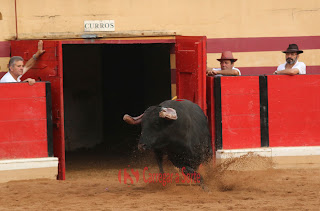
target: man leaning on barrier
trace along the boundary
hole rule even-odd
[[[298,62],[299,54],[303,53],[303,51],[299,49],[297,44],[289,44],[289,47],[282,53],[285,53],[286,57],[286,63],[279,65],[277,69],[274,73],[275,74],[293,75],[300,74],[306,74],[306,65],[302,62]]]
[[[215,68],[207,67],[206,74],[208,76],[222,75],[229,76],[236,76],[241,75],[241,73],[239,69],[234,67],[234,62],[236,62],[238,60],[234,58],[231,51],[224,51],[223,53],[222,51],[221,57],[220,59],[216,59],[220,62],[220,68]]]
[[[0,82],[21,82],[21,77],[30,69],[35,65],[36,61],[45,51],[44,49],[43,51],[43,42],[41,39],[38,43],[38,51],[29,59],[25,65],[24,66],[24,61],[22,57],[18,56],[14,56],[10,58],[8,66],[9,70],[1,79]],[[27,82],[30,84],[28,85],[33,85],[35,82],[35,80],[30,78],[26,78],[23,82]]]

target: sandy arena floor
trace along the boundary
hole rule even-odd
[[[104,157],[97,155],[86,156],[76,155],[67,155],[66,181],[61,181],[42,179],[10,182],[0,184],[0,210],[135,210],[300,210],[320,210],[320,169],[277,170],[271,168],[272,163],[264,158],[254,158],[246,157],[232,160],[212,169],[203,166],[200,170],[211,192],[205,192],[198,186],[184,184],[177,185],[175,179],[164,186],[160,182],[147,184],[143,180],[143,169],[146,165],[149,169],[146,173],[159,173],[154,160],[146,156],[126,158]],[[133,179],[134,185],[127,185],[123,183],[124,177],[124,167]],[[176,175],[177,171],[168,161],[164,168],[166,173]],[[138,170],[139,179],[136,183],[136,177],[131,173],[131,169]],[[118,178],[121,168],[121,184]],[[262,170],[249,170],[257,167]],[[248,171],[237,171],[244,168]],[[180,181],[184,178],[180,175]],[[146,179],[150,176],[145,174]]]

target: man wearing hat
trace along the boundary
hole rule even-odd
[[[287,48],[288,49],[282,52],[286,54],[286,63],[279,65],[277,69],[274,73],[275,74],[295,75],[298,74],[306,74],[306,65],[302,62],[298,62],[299,54],[303,53],[303,51],[299,49],[297,44],[289,44],[289,47]]]
[[[221,57],[220,59],[216,59],[220,62],[220,67],[222,68],[213,68],[207,67],[206,73],[207,75],[208,76],[222,75],[231,76],[236,76],[241,75],[241,73],[239,69],[234,67],[234,62],[236,62],[238,60],[234,58],[231,51],[224,51],[223,53],[222,51]]]

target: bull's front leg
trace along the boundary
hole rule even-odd
[[[154,151],[157,162],[159,167],[160,173],[164,174],[162,173],[164,173],[163,168],[163,164],[162,166],[163,162],[163,153],[160,151],[156,150]]]

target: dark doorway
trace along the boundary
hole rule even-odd
[[[138,126],[127,125],[122,119],[123,115],[127,113],[133,116],[138,116],[149,106],[154,105],[171,98],[171,85],[170,52],[173,44],[65,44],[63,47],[63,61],[65,125],[65,143],[67,152],[75,152],[80,150],[99,151],[114,154],[129,154],[136,145],[139,137],[140,129]]]

